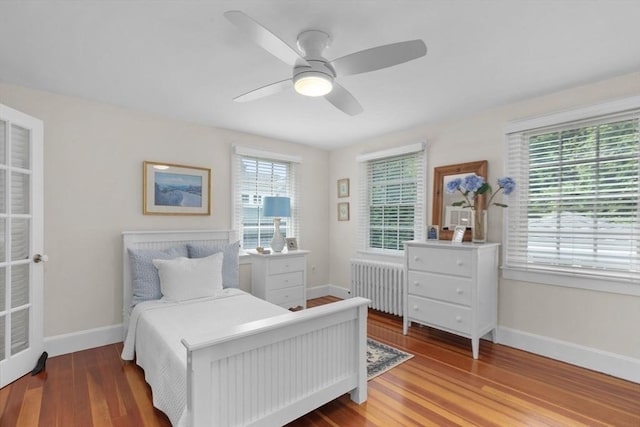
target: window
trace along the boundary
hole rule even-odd
[[[253,249],[259,246],[269,247],[274,231],[273,218],[262,216],[262,201],[265,196],[285,196],[291,198],[291,218],[282,218],[280,230],[284,237],[291,236],[297,236],[297,210],[296,171],[298,159],[287,156],[239,147],[235,147],[234,164],[234,224],[240,235],[241,244],[244,249]],[[255,156],[270,156],[271,158],[259,157]],[[297,161],[290,161],[289,158]]]
[[[552,273],[591,279],[623,281],[639,283],[640,273],[640,111],[626,111],[622,113],[612,113],[508,133],[507,138],[507,174],[517,181],[517,190],[509,200],[506,212],[505,267],[529,272]]]
[[[424,188],[425,190],[424,173],[425,156],[423,144],[417,144],[396,150],[392,150],[360,156],[359,160],[367,159],[361,166],[362,181],[366,187],[361,193],[360,212],[361,243],[362,249],[380,252],[390,252],[403,251],[405,241],[423,238]]]

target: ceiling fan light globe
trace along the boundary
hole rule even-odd
[[[296,92],[302,95],[314,97],[323,96],[329,93],[333,88],[333,84],[330,78],[322,73],[311,72],[307,73],[303,73],[295,77],[294,88]]]

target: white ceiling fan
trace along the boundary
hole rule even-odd
[[[356,115],[362,112],[363,108],[350,92],[336,82],[336,77],[358,74],[390,67],[424,56],[427,50],[425,43],[419,39],[380,46],[353,53],[330,61],[322,56],[324,50],[328,45],[330,37],[327,33],[317,30],[308,30],[298,34],[297,43],[300,52],[289,45],[273,33],[241,11],[227,11],[224,15],[228,20],[246,33],[252,41],[279,59],[293,67],[292,77],[253,90],[236,97],[234,101],[245,102],[271,95],[292,87],[300,94],[308,96],[323,96],[337,108],[349,115]]]

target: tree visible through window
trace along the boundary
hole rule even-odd
[[[507,247],[507,264],[511,266],[587,272],[617,277],[640,277],[640,203],[640,150],[638,117],[626,117],[600,120],[552,129],[534,130],[510,136],[509,149],[510,167],[517,182],[528,183],[519,188],[516,210],[510,202]]]

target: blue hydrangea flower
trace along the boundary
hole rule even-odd
[[[512,178],[508,177],[503,177],[505,178],[498,179],[498,184],[500,188],[503,188],[505,196],[510,194],[514,191],[515,187],[515,182]]]
[[[458,190],[461,184],[462,180],[461,178],[456,178],[446,183],[446,192],[449,193],[453,193],[457,190]]]
[[[474,193],[485,183],[484,178],[474,174],[472,174],[464,177],[462,181],[461,188],[469,192]]]

